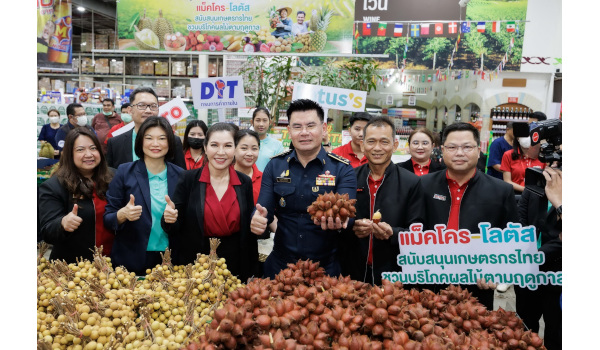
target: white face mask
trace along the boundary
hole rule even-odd
[[[78,116],[77,119],[77,125],[79,126],[83,126],[87,125],[88,120],[87,116],[83,115],[85,116]]]
[[[526,149],[530,148],[531,144],[531,138],[529,137],[521,137],[523,138],[518,138],[518,141],[521,147],[525,149]]]
[[[49,117],[49,120],[51,124],[54,124],[59,123],[59,117]]]

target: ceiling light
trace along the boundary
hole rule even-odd
[[[158,60],[153,60],[153,63],[158,63]]]
[[[82,6],[78,6],[77,9],[79,12],[84,12],[85,10],[86,9]]]

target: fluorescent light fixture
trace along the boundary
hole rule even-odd
[[[153,63],[158,63],[158,60],[153,60]]]
[[[79,12],[84,12],[85,10],[86,9],[82,6],[78,6],[77,9]]]

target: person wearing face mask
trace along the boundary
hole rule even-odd
[[[66,111],[68,118],[68,122],[64,125],[60,127],[56,133],[55,137],[56,145],[55,150],[59,150],[61,152],[64,145],[66,136],[68,132],[77,127],[85,127],[91,131],[96,134],[95,130],[90,126],[88,124],[88,119],[86,115],[84,107],[80,104],[76,103],[72,103],[67,106]]]
[[[519,194],[523,192],[525,183],[525,170],[528,168],[534,168],[545,169],[545,163],[543,163],[537,159],[540,149],[540,144],[531,147],[531,137],[518,137],[513,142],[513,149],[505,152],[502,158],[501,167],[504,181],[512,185],[515,193]]]
[[[122,122],[112,127],[111,128],[107,134],[105,139],[104,142],[105,146],[107,144],[109,139],[113,137],[113,132],[114,132],[119,129],[126,125],[130,122],[132,121],[132,117],[130,113],[131,107],[130,108],[130,103],[123,103],[121,107],[121,115],[120,115]]]
[[[59,123],[60,117],[60,113],[55,109],[51,109],[47,112],[49,123],[44,125],[38,137],[38,141],[39,141],[43,144],[47,142],[54,148],[55,158],[58,158],[59,154],[59,150],[57,148],[57,144],[55,138],[56,134],[58,130],[61,126]]]
[[[91,126],[95,129],[102,146],[102,152],[106,154],[107,147],[105,143],[106,137],[108,133],[112,127],[119,124],[123,122],[120,116],[115,111],[114,100],[107,98],[102,101],[103,109],[102,107],[102,112],[95,115],[91,122]]]
[[[204,154],[204,144],[205,138],[208,128],[204,121],[200,120],[191,120],[188,124],[185,131],[182,145],[185,159],[186,170],[191,170],[199,168],[202,166],[202,158]]]

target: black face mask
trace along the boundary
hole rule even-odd
[[[188,142],[189,146],[193,149],[199,149],[203,148],[205,138],[190,138],[192,137],[188,138]]]

